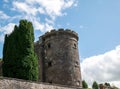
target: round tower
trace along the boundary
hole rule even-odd
[[[53,30],[50,32],[44,33],[46,34],[42,36],[42,39],[44,47],[44,60],[43,58],[44,66],[45,82],[53,83],[57,84],[68,85],[73,86],[82,87],[81,73],[80,70],[80,63],[78,49],[78,34],[75,32],[67,29],[67,30],[62,29],[58,29],[58,31],[54,30]]]

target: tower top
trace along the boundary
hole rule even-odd
[[[49,37],[56,35],[62,34],[69,35],[73,36],[74,37],[78,40],[78,34],[76,32],[69,29],[65,29],[65,30],[62,28],[61,28],[57,30],[56,29],[52,29],[50,32],[46,32],[42,37],[43,39]]]
[[[47,32],[39,38],[38,44],[35,45],[38,54],[40,65],[43,65],[41,66],[40,66],[39,70],[41,74],[40,73],[40,77],[42,80],[43,81],[50,83],[56,84],[67,85],[79,87],[82,87],[82,83],[80,67],[79,57],[78,48],[78,34],[75,32],[69,29],[65,29],[59,28],[61,29],[54,29],[49,32]]]

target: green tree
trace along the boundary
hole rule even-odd
[[[0,58],[0,76],[2,76],[2,58]]]
[[[36,54],[34,52],[34,31],[32,23],[27,21],[28,20],[21,20],[19,26],[15,26],[13,32],[10,34],[5,36],[5,38],[3,50],[3,67],[2,65],[3,71],[3,76],[8,77],[18,78],[22,79],[31,80],[37,80],[38,78],[38,62]]]
[[[108,86],[110,87],[110,83],[107,83],[107,82],[103,85]]]
[[[97,82],[95,81],[94,80],[92,87],[94,89],[98,89],[99,87]]]
[[[88,88],[88,86],[85,80],[83,80],[82,83],[83,88]]]

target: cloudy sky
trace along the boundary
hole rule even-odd
[[[43,34],[47,31],[49,31],[54,28],[56,29],[61,28],[67,28],[71,29],[75,31],[79,34],[79,48],[81,64],[82,78],[85,79],[90,85],[95,80],[100,83],[103,82],[109,82],[120,87],[120,34],[120,0],[0,0],[0,53],[0,57],[2,57],[2,51],[4,39],[4,35],[11,33],[15,24],[18,25],[20,19],[26,19],[32,22],[34,26],[35,38],[35,40],[38,40],[38,37]]]

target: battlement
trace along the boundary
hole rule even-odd
[[[55,29],[54,29],[49,32],[47,32],[41,37],[46,38],[54,35],[63,34],[70,35],[74,37],[78,40],[78,34],[76,32],[69,29],[65,29],[65,30],[62,28],[61,28],[57,30]]]

